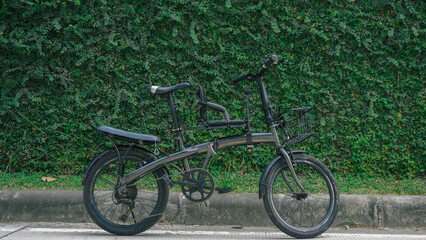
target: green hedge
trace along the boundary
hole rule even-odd
[[[100,125],[108,125],[133,131],[157,134],[164,139],[162,147],[172,152],[171,122],[166,101],[147,92],[144,87],[151,84],[166,85],[188,82],[193,86],[176,94],[179,116],[185,125],[198,125],[198,108],[194,92],[198,85],[204,85],[209,100],[224,105],[235,118],[244,118],[242,86],[232,86],[229,80],[241,73],[258,70],[265,55],[275,53],[290,61],[268,74],[267,86],[273,102],[279,110],[300,106],[314,107],[314,136],[301,146],[328,164],[336,174],[348,174],[380,176],[424,177],[426,168],[425,153],[425,2],[420,0],[322,1],[209,1],[173,0],[168,1],[92,0],[85,1],[73,0],[25,0],[15,1],[1,0],[0,13],[0,74],[1,78],[0,133],[0,170],[9,172],[30,171],[80,174],[91,160],[104,146],[105,140],[94,131]],[[251,170],[247,168],[261,169],[273,156],[269,150],[258,150],[252,155],[245,154],[242,147],[217,157],[229,160],[215,163],[218,168]],[[185,136],[188,142],[209,140],[209,132],[190,132]],[[254,109],[255,130],[264,130],[260,106]],[[256,85],[252,84],[252,106],[259,106],[260,102]],[[225,136],[227,131],[218,131],[215,136]]]

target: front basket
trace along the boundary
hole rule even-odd
[[[312,132],[311,123],[310,107],[305,107],[303,108],[297,108],[291,109],[283,113],[279,118],[283,141],[284,146],[298,143],[306,139],[311,136]]]

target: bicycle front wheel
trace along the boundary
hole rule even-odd
[[[119,235],[133,235],[145,231],[154,225],[160,218],[164,212],[168,201],[168,186],[161,177],[163,171],[157,170],[140,179],[133,183],[126,186],[127,193],[125,195],[117,193],[117,185],[119,177],[131,172],[143,166],[151,161],[150,156],[142,151],[133,150],[129,151],[120,150],[121,162],[116,151],[112,151],[97,161],[88,172],[88,176],[83,186],[83,197],[85,205],[89,215],[98,226],[111,233]]]
[[[325,165],[314,157],[302,154],[296,154],[294,157],[295,165],[294,170],[305,191],[303,192],[299,189],[291,175],[290,171],[284,161],[278,161],[270,170],[266,178],[266,193],[264,199],[264,204],[267,212],[271,220],[280,230],[289,235],[298,238],[311,238],[320,235],[330,227],[334,220],[338,210],[339,195],[336,182],[331,173]]]

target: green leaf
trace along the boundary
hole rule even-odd
[[[388,33],[388,37],[393,37],[394,35],[394,29],[393,28],[389,30]]]
[[[411,27],[411,29],[414,35],[417,37],[419,36],[419,34],[416,28],[414,27],[415,26]]]

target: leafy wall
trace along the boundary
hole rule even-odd
[[[165,140],[163,147],[172,151],[170,123],[166,101],[147,92],[144,87],[151,84],[166,85],[189,82],[192,88],[176,93],[179,117],[187,125],[198,125],[198,113],[194,89],[199,85],[206,87],[208,99],[226,106],[235,118],[244,118],[242,86],[232,86],[229,80],[242,73],[257,70],[265,55],[275,53],[290,61],[268,75],[267,85],[272,101],[281,109],[299,106],[314,107],[315,135],[302,146],[329,165],[336,174],[420,176],[424,177],[426,168],[425,153],[425,2],[420,0],[320,1],[201,1],[179,0],[162,1],[96,0],[81,1],[77,0],[15,1],[2,0],[0,8],[0,77],[1,81],[0,130],[0,170],[5,171],[45,171],[61,173],[81,173],[90,160],[104,147],[104,139],[94,131],[98,125],[108,125],[134,131],[158,134]],[[249,157],[241,147],[229,152],[232,159],[218,165],[227,168],[231,165],[242,165],[240,158],[256,169],[261,168],[272,157],[268,151],[259,150]],[[189,141],[207,141],[209,132],[190,132],[185,139]],[[260,108],[255,108],[256,130],[264,130]],[[252,105],[260,105],[256,84],[252,84]],[[214,133],[221,136],[227,132]]]

